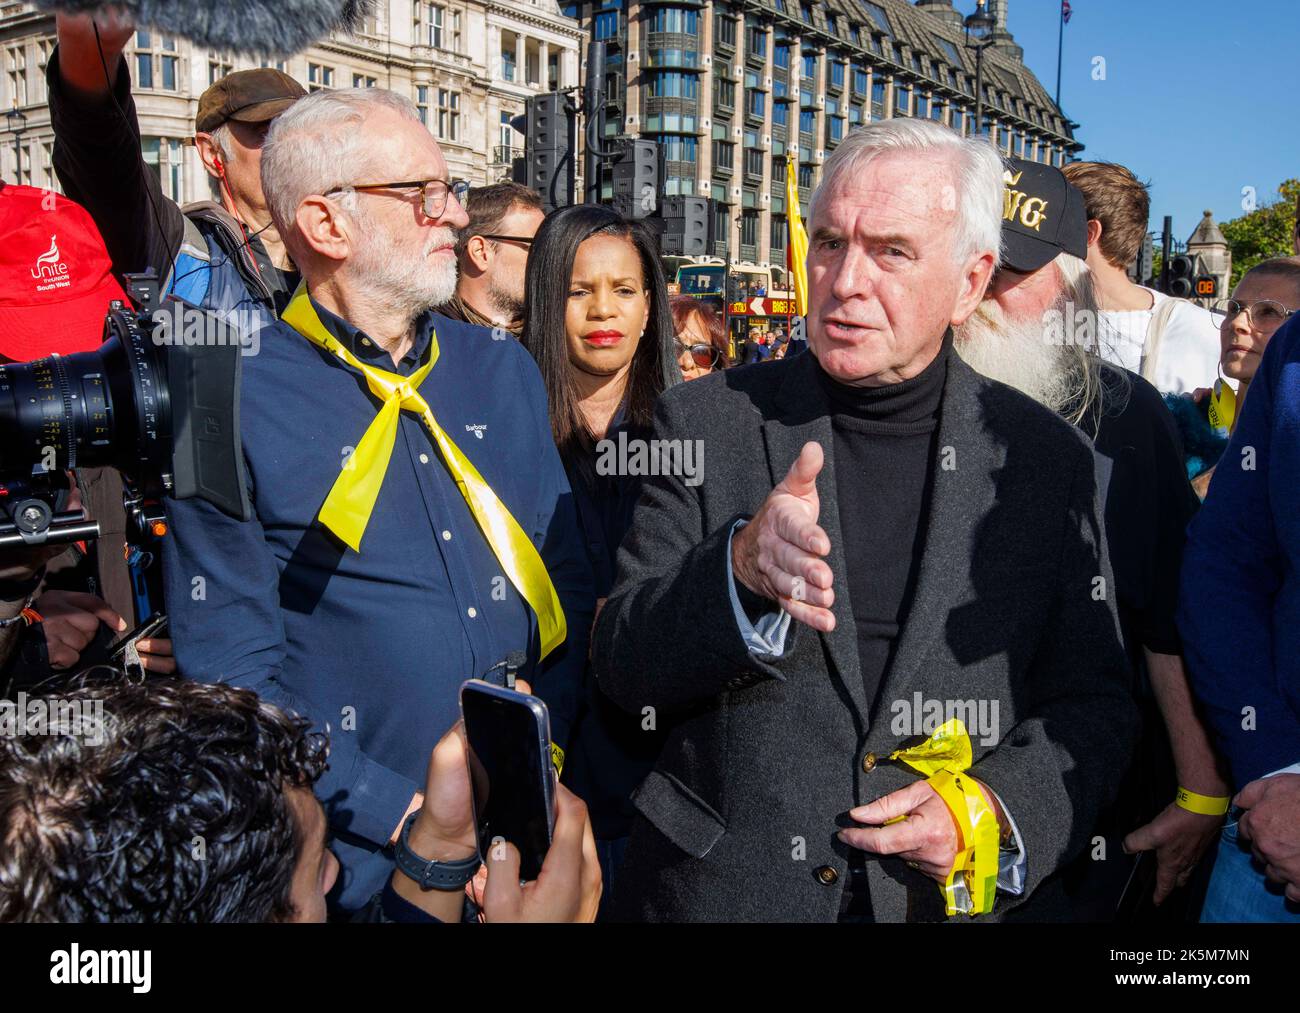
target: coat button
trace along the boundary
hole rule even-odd
[[[862,768],[864,772],[872,772],[875,768],[877,764],[877,758],[875,752],[869,752],[863,757],[862,764]]]
[[[815,876],[823,885],[833,885],[838,879],[838,873],[832,866],[820,866],[815,871]]]

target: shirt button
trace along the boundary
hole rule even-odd
[[[862,761],[862,768],[864,772],[872,772],[875,768],[877,764],[877,758],[875,752],[868,752],[864,757]]]
[[[448,541],[452,538],[450,530],[444,530],[442,533],[442,537],[444,541]]]
[[[477,614],[477,610],[473,607],[469,607],[467,610],[467,614],[469,618],[475,618]]]
[[[429,458],[427,454],[421,453],[419,456],[420,463],[425,464],[429,464]]]
[[[824,885],[832,885],[838,881],[838,873],[832,866],[820,866],[815,871],[815,877]]]

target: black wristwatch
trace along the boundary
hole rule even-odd
[[[426,859],[415,854],[410,848],[409,839],[412,824],[419,814],[418,811],[410,814],[404,824],[395,847],[395,859],[398,870],[418,884],[422,890],[452,891],[461,889],[473,879],[482,863],[477,853],[456,862],[442,862]]]

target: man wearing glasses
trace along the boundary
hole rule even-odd
[[[579,691],[595,600],[565,476],[551,437],[542,380],[531,357],[515,341],[491,341],[484,330],[431,313],[455,292],[457,229],[465,227],[464,182],[449,180],[445,159],[409,99],[381,89],[352,89],[311,94],[277,119],[262,151],[262,181],[270,212],[304,280],[254,356],[243,359],[241,434],[256,516],[241,524],[195,501],[173,504],[164,561],[167,602],[180,670],[191,679],[240,685],[331,730],[331,762],[316,791],[326,809],[342,871],[330,901],[346,911],[358,908],[391,871],[390,844],[426,861],[451,863],[470,856],[437,852],[404,827],[419,808],[429,750],[458,717],[457,690],[467,677],[500,675],[506,658],[549,705],[553,740],[563,748]]]
[[[534,190],[517,183],[507,181],[472,190],[465,205],[469,224],[460,230],[456,249],[459,271],[455,295],[437,311],[453,319],[494,329],[494,335],[502,337],[505,330],[518,339],[522,325],[525,294],[525,272],[532,241],[544,218],[540,197]]]

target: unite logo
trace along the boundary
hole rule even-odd
[[[67,277],[68,273],[68,266],[61,261],[61,256],[57,244],[57,236],[52,235],[50,249],[37,258],[31,272],[33,279],[37,281],[58,281]]]

